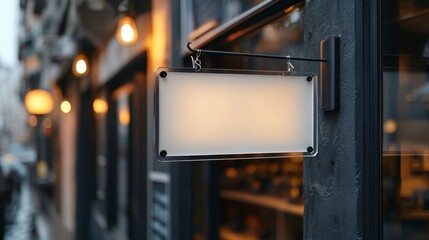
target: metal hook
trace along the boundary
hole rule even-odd
[[[286,72],[292,75],[296,74],[295,73],[295,70],[293,65],[292,65],[290,61],[290,57],[288,54],[286,57],[287,67]]]
[[[196,72],[199,72],[200,71],[202,66],[201,64],[201,60],[199,58],[201,54],[201,49],[198,49],[197,52],[195,60],[191,55],[192,64],[193,70],[194,68]]]

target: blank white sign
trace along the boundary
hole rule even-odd
[[[304,153],[308,155],[315,155],[315,130],[317,120],[315,116],[316,79],[313,75],[308,82],[308,76],[286,76],[279,73],[267,72],[265,76],[257,72],[241,74],[231,73],[207,73],[185,72],[163,69],[157,69],[157,105],[155,111],[157,116],[156,143],[157,158],[161,160],[167,160],[171,157],[177,157],[182,160],[206,159],[227,158],[238,155],[263,157],[263,154],[273,154],[279,157],[284,153]]]

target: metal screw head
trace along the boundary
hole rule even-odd
[[[165,78],[167,76],[167,72],[166,71],[162,71],[160,74],[160,77]]]
[[[312,76],[308,76],[306,80],[308,81],[312,81],[313,77]]]
[[[167,156],[167,151],[163,150],[161,151],[160,152],[160,156],[163,157]]]
[[[307,152],[310,153],[314,151],[314,148],[310,146],[307,148]]]

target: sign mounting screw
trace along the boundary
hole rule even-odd
[[[167,151],[163,150],[160,152],[160,156],[162,157],[166,157],[167,155]]]

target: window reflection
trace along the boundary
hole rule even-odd
[[[281,55],[288,55],[296,57],[309,57],[303,55],[306,53],[304,43],[304,13],[305,6],[303,2],[300,2],[284,10],[285,15],[268,24],[244,37],[238,33],[238,37],[243,37],[238,39],[232,39],[235,35],[231,35],[230,39],[233,43],[228,51]],[[208,59],[204,59],[204,63],[209,67],[227,69],[247,69],[272,70],[285,71],[285,62],[274,59],[250,58],[240,58],[228,56],[219,56],[213,55]],[[319,67],[318,63],[311,63],[300,61],[291,61],[294,67],[302,73],[313,67]]]
[[[219,219],[217,232],[219,239],[303,239],[303,214],[304,210],[303,187],[303,157],[298,157],[282,160],[271,160],[267,159],[254,161],[222,161],[218,163],[197,163],[193,165],[193,177],[198,180],[193,181],[194,194],[193,199],[193,206],[194,239],[206,239],[207,231],[214,224],[207,220],[208,208],[213,208],[209,203],[213,196],[219,197],[219,201],[214,204],[219,210],[212,214]],[[229,40],[233,43],[227,48],[222,50],[238,52],[248,52],[301,57],[305,54],[304,37],[304,2],[302,1],[287,9],[282,10],[285,14],[281,17],[243,37],[243,33],[232,34]],[[242,58],[220,55],[212,55],[203,60],[208,68],[243,69],[274,70],[285,71],[285,62],[277,60],[252,58]],[[309,63],[295,62],[294,60],[293,65],[302,72],[305,67],[309,67]],[[214,176],[207,177],[208,173]]]
[[[97,200],[97,208],[101,213],[105,214],[104,208],[105,210],[106,190],[106,172],[107,162],[106,155],[107,157],[106,144],[107,144],[106,139],[106,116],[105,112],[98,112],[94,109],[95,118],[96,124],[96,135],[97,143],[96,147],[97,151],[96,166],[96,189],[95,196]]]
[[[118,210],[117,227],[118,232],[122,235],[123,239],[127,239],[129,225],[128,221],[129,217],[129,182],[130,144],[129,140],[130,138],[130,131],[129,127],[130,121],[130,112],[129,99],[130,93],[123,91],[117,94],[117,106],[116,115],[118,120],[117,123],[117,134],[118,138],[117,147],[118,151],[117,162],[117,196],[118,200],[117,205]]]
[[[187,35],[187,40],[191,41],[212,29],[230,20],[260,3],[264,0],[186,0],[181,3],[183,12],[187,17],[184,31]]]
[[[427,239],[429,234],[429,110],[429,26],[427,22],[429,18],[429,1],[409,0],[396,1],[384,0],[382,4],[382,45],[383,89],[383,149],[384,156],[382,160],[383,178],[382,186],[383,222],[383,231],[384,239]]]

